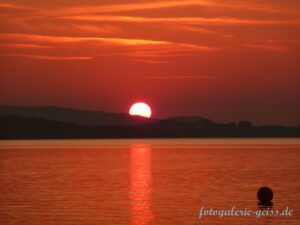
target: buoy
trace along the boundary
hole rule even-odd
[[[257,197],[259,201],[258,204],[260,206],[271,206],[273,205],[272,201],[273,197],[273,191],[268,187],[262,187],[258,190],[257,195]]]

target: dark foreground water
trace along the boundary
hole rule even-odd
[[[113,225],[142,225],[151,224],[155,225],[212,224],[289,224],[300,225],[300,139],[171,139],[159,140],[152,140],[100,140],[78,141],[63,140],[59,141],[0,141],[0,225],[37,225]],[[249,216],[230,216],[226,217],[206,216],[199,218],[200,208],[229,209],[233,208],[257,210],[256,190],[265,184],[274,190],[273,209],[281,210],[287,207],[293,210],[293,216],[264,216],[257,219],[255,215]]]

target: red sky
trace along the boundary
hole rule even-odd
[[[300,4],[299,0],[174,0],[165,1],[89,0],[82,1],[52,0],[26,0],[0,1],[0,104],[21,105],[49,105],[118,112],[127,112],[131,103],[142,100],[150,104],[153,111],[153,116],[158,118],[181,115],[200,115],[218,121],[229,121],[250,120],[257,124],[300,124]]]

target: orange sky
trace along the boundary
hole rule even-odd
[[[127,112],[131,103],[143,100],[152,106],[153,116],[159,118],[178,115],[200,115],[217,121],[250,120],[258,124],[300,124],[300,0],[294,0],[171,0],[167,1],[87,0],[83,1],[51,0],[26,0],[4,1],[0,0],[0,104],[21,105],[49,105],[118,112]]]

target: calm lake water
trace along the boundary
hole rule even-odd
[[[93,140],[27,141],[0,141],[0,225],[7,225],[112,225],[159,225],[208,224],[273,224],[300,224],[300,139],[167,139],[161,140],[154,139],[150,140]],[[292,216],[268,216],[256,219],[255,215],[240,217],[199,217],[200,208],[230,209],[234,206],[239,209],[257,210],[256,192],[260,186],[269,186],[274,190],[273,209],[283,210],[287,206],[294,211]]]

